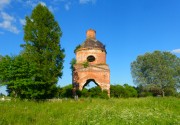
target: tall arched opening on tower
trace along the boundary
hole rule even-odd
[[[95,86],[99,86],[97,82],[93,79],[89,79],[85,81],[87,82],[83,85],[82,89],[84,89],[86,86],[88,89],[92,87],[92,85],[91,87],[92,83],[94,87]],[[90,84],[91,84],[91,85],[90,85]]]

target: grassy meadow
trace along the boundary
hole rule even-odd
[[[116,99],[112,98],[107,100],[105,99],[92,99],[90,98],[80,99],[77,101],[70,99],[66,100],[48,101],[43,102],[25,101],[16,100],[6,101],[0,101],[0,125],[180,125],[180,99],[172,97],[167,98],[163,98],[159,97],[160,98],[147,97],[149,98],[138,98]]]

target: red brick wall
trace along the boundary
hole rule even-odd
[[[89,38],[96,39],[96,31],[91,29],[87,30],[86,34],[86,38]]]
[[[104,64],[106,65],[90,65],[86,68],[84,68],[82,64],[76,64],[75,67],[74,82],[79,84],[79,88],[77,89],[82,90],[87,81],[88,80],[92,79],[100,86],[102,90],[107,90],[109,95],[110,93],[110,71],[108,65]]]
[[[110,75],[109,77],[109,71],[105,72],[95,72],[87,71],[85,72],[78,72],[78,74],[81,79],[80,78],[78,82],[79,84],[79,89],[82,90],[87,80],[92,79],[94,79],[97,84],[103,89],[104,89],[108,90],[109,88],[109,83],[110,83],[109,79]]]
[[[95,61],[91,62],[88,63],[93,64],[105,64],[106,62],[106,53],[103,51],[99,49],[92,49],[94,50],[90,49],[82,49],[76,52],[76,57],[77,63],[83,63],[87,61],[87,57],[91,55],[95,57]]]

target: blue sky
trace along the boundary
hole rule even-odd
[[[18,55],[21,50],[20,46],[23,42],[23,26],[25,23],[24,17],[31,14],[32,9],[39,3],[40,3],[48,7],[51,12],[53,13],[61,28],[63,33],[61,40],[61,45],[65,50],[66,55],[65,60],[62,79],[59,80],[59,85],[63,86],[71,83],[71,77],[70,62],[73,57],[75,57],[74,50],[77,45],[82,43],[85,39],[85,34],[87,30],[91,28],[97,31],[96,38],[106,45],[107,53],[107,64],[109,64],[111,73],[111,84],[122,84],[127,83],[134,86],[130,71],[130,63],[136,59],[138,55],[142,55],[147,52],[152,52],[156,50],[164,51],[168,51],[180,57],[180,0],[0,0],[0,55]],[[4,92],[4,88],[0,87],[0,92]]]

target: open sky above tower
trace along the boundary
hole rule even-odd
[[[53,13],[61,28],[63,33],[61,40],[61,45],[65,50],[66,55],[65,60],[62,79],[60,79],[58,85],[63,86],[71,83],[71,76],[70,63],[71,59],[75,57],[74,50],[78,44],[81,44],[86,38],[86,32],[89,28],[96,30],[96,38],[106,46],[107,56],[107,64],[109,64],[111,75],[111,84],[122,84],[127,83],[131,85],[134,85],[132,80],[130,68],[131,62],[135,60],[138,55],[142,55],[148,52],[152,52],[156,50],[164,51],[168,51],[180,57],[180,0],[0,0],[0,55],[18,55],[22,49],[19,45],[23,43],[23,26],[25,23],[25,16],[30,15],[34,7],[39,3],[48,7],[51,12]],[[0,87],[0,93],[5,91],[6,88]]]

